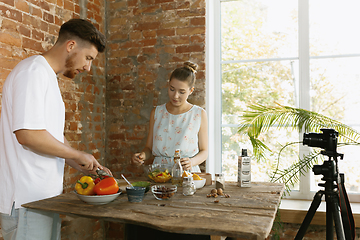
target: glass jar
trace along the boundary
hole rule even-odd
[[[188,196],[194,195],[195,191],[196,193],[196,188],[195,184],[193,180],[193,177],[189,176],[191,177],[185,177],[184,176],[182,185],[183,189],[183,195]]]
[[[222,173],[216,173],[215,175],[215,179],[216,189],[222,188],[221,189],[225,190],[225,181],[224,174]]]

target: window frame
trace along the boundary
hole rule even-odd
[[[221,105],[221,73],[221,47],[221,2],[235,1],[233,0],[206,0],[206,77],[206,108],[208,113],[209,125],[209,155],[206,167],[206,170],[214,176],[215,173],[222,172],[222,153],[221,149],[222,143],[222,126],[221,118],[222,114]],[[310,45],[309,26],[309,0],[298,0],[298,11],[299,51],[297,60],[299,61],[299,88],[299,108],[310,110],[310,59],[318,57],[311,57],[309,49]],[[294,191],[286,198],[295,199],[311,200],[316,192],[310,190],[311,170],[304,175],[300,175],[299,191]],[[309,147],[300,145],[299,150],[300,156],[309,154]],[[349,194],[350,201],[355,202],[360,202],[360,194]],[[302,141],[302,134],[299,135]]]

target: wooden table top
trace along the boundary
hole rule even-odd
[[[234,183],[226,183],[225,189],[225,193],[230,195],[230,198],[219,197],[215,198],[205,196],[214,188],[214,184],[206,186],[200,189],[192,196],[183,196],[181,187],[171,200],[156,200],[150,191],[145,196],[141,203],[132,203],[128,202],[126,194],[120,194],[119,197],[109,204],[101,205],[90,205],[80,200],[75,193],[70,193],[62,194],[56,197],[42,200],[22,205],[27,208],[36,209],[54,212],[61,214],[78,216],[140,225],[153,228],[164,231],[179,233],[224,236],[264,240],[270,233],[280,200],[284,190],[284,185],[276,183],[253,182],[250,188],[240,188]],[[214,200],[219,200],[218,204]]]

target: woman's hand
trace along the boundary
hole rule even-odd
[[[140,152],[142,153],[135,153],[132,158],[131,161],[131,163],[137,166],[140,166],[144,164],[145,158],[145,152]]]
[[[183,170],[191,170],[192,166],[192,162],[191,162],[190,158],[186,157],[187,158],[181,158],[180,162],[183,168]]]

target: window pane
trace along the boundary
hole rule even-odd
[[[311,109],[327,116],[333,118],[354,128],[360,130],[360,125],[359,121],[360,117],[360,99],[359,95],[360,83],[360,71],[358,67],[360,64],[360,57],[353,57],[351,58],[341,58],[323,59],[311,60]],[[360,161],[358,161],[358,153],[360,147],[356,146],[347,146],[336,149],[340,153],[344,153],[344,160],[339,161],[339,171],[345,173],[345,183],[349,192],[360,192],[358,188],[360,181],[360,177],[357,170],[360,166]],[[319,188],[315,184],[320,181],[321,176],[316,176],[316,182],[312,187],[312,190],[316,190]]]
[[[233,60],[258,59],[284,57],[297,57],[298,53],[297,26],[297,0],[241,0],[237,1],[221,2],[221,31],[222,61]]]
[[[246,148],[252,153],[251,145],[246,138],[237,134],[237,125],[241,118],[241,113],[251,104],[262,104],[267,105],[276,103],[293,106],[297,105],[298,99],[298,75],[297,0],[240,0],[240,1],[221,2],[221,29],[222,73],[222,168],[228,181],[237,181],[237,158],[242,148]],[[298,134],[285,130],[271,129],[262,139],[276,154],[269,154],[266,161],[258,163],[252,161],[252,181],[269,181],[279,151],[282,145],[290,141],[299,142]],[[280,167],[289,166],[298,159],[298,144],[283,152]],[[253,59],[272,59],[275,61],[253,61]],[[278,58],[289,58],[292,60],[282,60]],[[231,60],[241,60],[235,63]],[[297,185],[294,189],[298,189]]]
[[[251,145],[245,137],[241,136],[237,133],[237,125],[241,119],[241,113],[246,110],[249,104],[262,104],[266,105],[276,103],[293,106],[297,100],[296,81],[294,75],[297,71],[294,67],[298,65],[298,61],[276,61],[272,62],[259,62],[241,63],[223,64],[222,85],[222,166],[227,181],[237,181],[237,158],[240,154],[242,148],[248,148],[250,153],[252,152]],[[261,140],[273,150],[273,154],[269,154],[264,162],[252,162],[252,177],[253,181],[270,181],[269,176],[272,172],[275,164],[278,158],[277,154],[284,145],[289,142],[299,142],[299,137],[297,132],[292,132],[287,129],[281,129],[273,128],[263,135]],[[289,147],[282,153],[279,167],[283,168],[290,165],[298,160],[298,143]]]
[[[309,15],[310,21],[310,52],[311,56],[328,55],[347,54],[360,53],[360,35],[357,30],[360,25],[360,14],[358,13],[360,6],[360,1],[356,0],[344,0],[340,1],[330,0],[310,0],[310,7]]]

